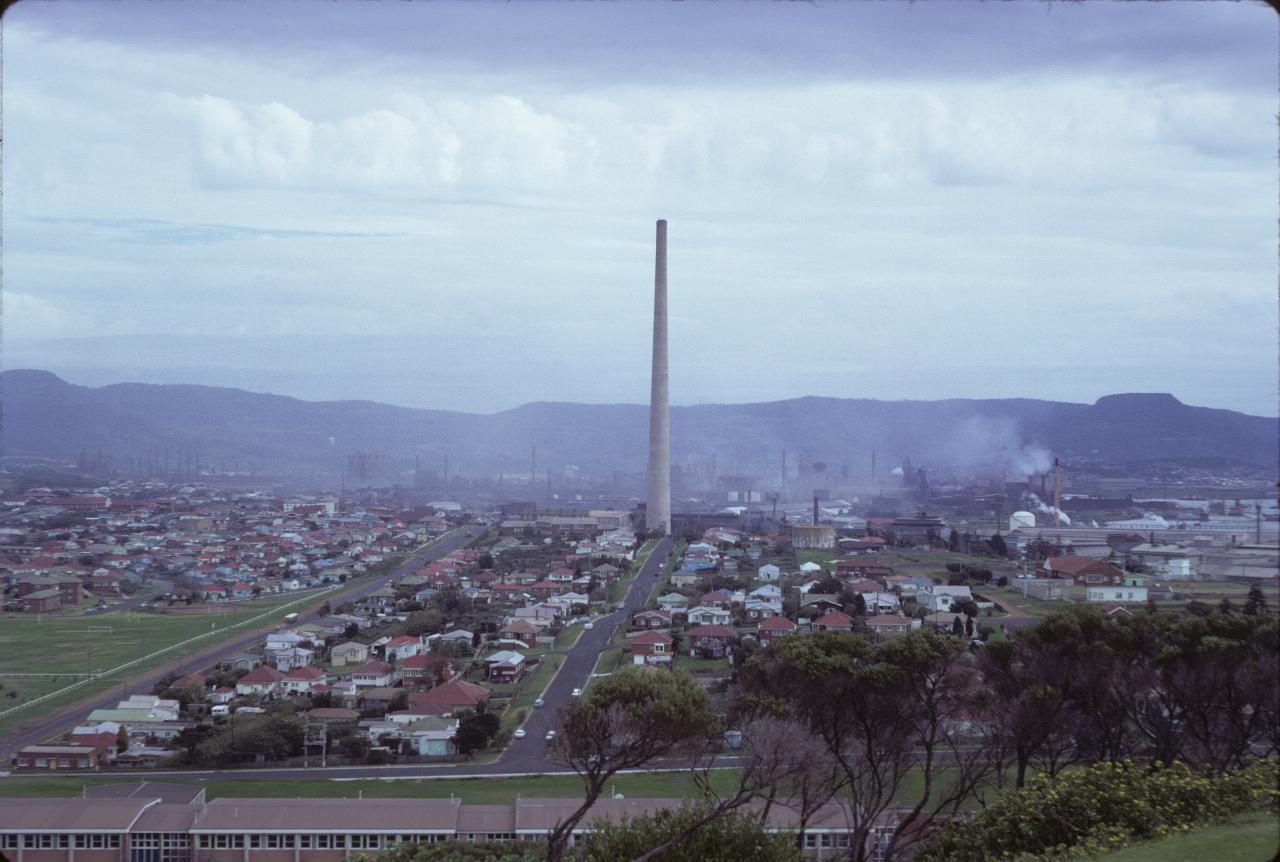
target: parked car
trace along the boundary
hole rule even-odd
[[[593,622],[586,622],[584,626],[584,629],[589,630],[593,629]]]
[[[525,728],[521,727],[516,729],[513,735],[514,739],[521,739],[525,738],[526,734]]]
[[[532,703],[535,708],[540,708],[544,706],[544,702],[543,698],[539,697]]]
[[[580,688],[574,688],[570,696],[577,697],[581,696],[582,692]]]
[[[546,741],[550,741],[554,739],[556,735],[556,730],[548,730],[545,737]]]

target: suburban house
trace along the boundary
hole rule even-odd
[[[280,685],[280,689],[291,694],[308,694],[320,689],[326,689],[326,676],[320,669],[310,666],[304,666],[292,669],[285,673]]]
[[[1043,567],[1048,578],[1069,578],[1076,586],[1094,586],[1117,585],[1123,583],[1123,571],[1105,562],[1077,555],[1070,555],[1058,557],[1051,557],[1045,560]]]
[[[1109,586],[1087,587],[1086,592],[1086,601],[1090,602],[1101,603],[1145,602],[1148,597],[1148,589],[1144,586]]]
[[[393,638],[384,645],[384,656],[389,662],[393,657],[397,662],[418,654],[421,650],[421,643],[418,638],[405,635]]]
[[[394,677],[391,666],[382,661],[372,660],[352,670],[351,682],[358,687],[379,687],[391,685]]]
[[[261,665],[238,680],[236,684],[236,694],[241,695],[268,695],[276,691],[281,685],[285,675],[269,665]]]
[[[510,650],[503,650],[494,653],[486,659],[486,677],[490,682],[500,683],[513,682],[519,679],[525,670],[525,658],[523,654]]]
[[[763,582],[768,583],[777,582],[781,577],[781,571],[778,566],[771,564],[767,564],[757,568],[757,579]]]
[[[395,670],[396,678],[409,685],[431,684],[438,678],[447,678],[455,672],[452,661],[444,656],[425,653],[419,653],[397,664]]]
[[[737,639],[737,633],[733,628],[722,625],[699,625],[689,630],[686,634],[688,642],[690,656],[697,656],[699,650],[708,650],[713,657],[722,657]]]
[[[968,586],[951,586],[931,584],[917,595],[917,601],[926,606],[932,613],[945,612],[951,612],[954,605],[959,602],[967,600],[972,601],[972,595]]]
[[[723,589],[710,592],[703,595],[699,603],[700,607],[708,607],[729,610],[732,604],[732,595]]]
[[[649,664],[669,664],[672,659],[674,639],[668,634],[652,631],[646,631],[630,640],[633,662],[638,665]]]
[[[747,602],[744,610],[746,618],[752,620],[760,620],[775,616],[780,616],[782,613],[782,605],[780,601],[770,601],[752,600]]]
[[[684,595],[673,592],[658,597],[655,602],[661,607],[670,610],[681,610],[686,609],[689,605],[689,600]]]
[[[502,639],[519,641],[530,647],[536,646],[538,636],[541,630],[538,626],[526,619],[516,619],[503,626],[499,633]]]
[[[457,749],[454,740],[459,724],[458,720],[435,716],[420,718],[404,727],[398,734],[400,739],[403,752],[421,756],[436,756],[440,757],[457,755]]]
[[[748,600],[753,599],[764,601],[775,601],[780,602],[783,597],[781,588],[773,584],[765,584],[748,594]]]
[[[464,709],[475,709],[488,703],[489,691],[483,686],[460,679],[451,681],[425,692],[410,694],[410,711],[419,711],[427,715],[449,716]]]
[[[631,620],[634,627],[644,629],[659,629],[671,627],[672,622],[672,612],[665,610],[644,610],[637,613]]]
[[[795,622],[780,616],[764,619],[759,625],[757,631],[757,637],[761,643],[766,644],[773,638],[796,632],[798,628]]]
[[[865,621],[866,626],[871,630],[876,640],[881,640],[885,638],[909,632],[912,628],[917,627],[917,622],[909,618],[897,615],[885,614],[880,614],[868,617]]]
[[[20,600],[25,611],[37,613],[47,613],[57,611],[62,605],[62,593],[58,588],[40,590],[29,593]]]
[[[352,641],[334,646],[330,651],[330,664],[335,667],[341,667],[361,664],[367,661],[369,657],[369,649],[367,645]]]
[[[720,608],[706,607],[701,606],[688,611],[687,618],[690,625],[728,626],[732,618],[730,611]]]
[[[830,610],[814,619],[812,623],[812,628],[818,631],[851,632],[854,626],[854,620],[849,616],[841,611],[835,610]]]

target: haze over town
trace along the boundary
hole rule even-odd
[[[1089,403],[1108,392],[1171,391],[1186,403],[1275,416],[1274,139],[1275,32],[1264,4],[501,4],[254,5],[19,2],[4,13],[6,154],[5,367],[47,368],[76,383],[175,382],[228,385],[307,398],[366,398],[409,406],[490,412],[537,400],[646,403],[651,221],[672,222],[672,403],[752,402],[805,395],[884,398],[1033,397]]]

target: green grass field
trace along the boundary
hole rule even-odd
[[[574,774],[509,778],[478,777],[472,778],[335,781],[329,780],[215,780],[204,782],[181,782],[205,786],[208,798],[229,797],[390,798],[438,798],[454,796],[469,804],[501,804],[514,802],[516,797],[577,797],[583,793],[582,781]],[[608,790],[630,797],[687,798],[695,793],[694,783],[685,773],[643,773],[617,776]],[[58,779],[48,778],[0,779],[0,796],[56,798],[77,796],[85,784],[107,784],[146,779],[116,776],[109,778]],[[735,770],[727,769],[713,772],[713,784],[728,791],[735,779]]]
[[[251,609],[226,609],[226,613],[199,615],[157,614],[124,611],[101,616],[44,618],[26,617],[5,618],[0,631],[0,712],[78,682],[87,674],[104,674],[64,694],[0,718],[0,736],[75,701],[117,686],[127,690],[129,679],[165,663],[244,631],[243,622],[268,614],[253,625],[266,625],[297,608],[298,596],[282,596],[275,600],[264,600]],[[110,669],[201,635],[205,637],[114,673]],[[49,674],[74,674],[78,676],[15,677],[6,674],[37,672]],[[332,590],[307,593],[303,605],[319,601]]]
[[[1241,816],[1224,823],[1215,824],[1158,840],[1135,845],[1092,858],[1096,862],[1214,862],[1271,862],[1280,850],[1280,820],[1275,813],[1263,811]]]

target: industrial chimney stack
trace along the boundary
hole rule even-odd
[[[658,220],[656,227],[655,279],[648,477],[647,490],[646,529],[666,535],[670,533],[670,509],[669,420],[667,312],[667,251],[666,244],[667,224],[665,220]]]

